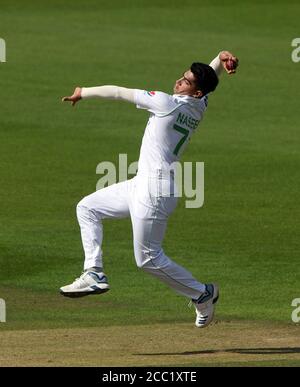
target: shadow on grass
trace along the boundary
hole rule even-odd
[[[170,355],[194,355],[222,353],[227,353],[250,354],[291,354],[300,353],[300,347],[280,347],[278,348],[245,348],[223,349],[210,350],[194,351],[179,352],[167,353],[168,352],[162,353],[136,353],[133,355],[150,356],[154,355],[156,356],[163,355],[161,356]]]

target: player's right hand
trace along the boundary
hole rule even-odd
[[[73,106],[82,98],[81,95],[81,89],[80,87],[76,87],[73,93],[73,95],[64,97],[62,98],[62,102],[64,102],[68,101],[72,103],[72,107]]]
[[[219,57],[225,70],[228,74],[233,74],[235,73],[238,66],[239,62],[238,58],[228,51],[222,51],[221,53],[220,51]]]

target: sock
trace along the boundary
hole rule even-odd
[[[94,272],[99,273],[103,272],[103,268],[101,267],[93,267],[86,269],[85,272]]]

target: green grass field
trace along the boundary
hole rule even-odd
[[[205,161],[205,205],[199,209],[186,209],[182,199],[170,220],[164,246],[166,253],[203,282],[217,281],[220,285],[221,295],[216,314],[217,322],[230,325],[243,336],[251,324],[262,324],[264,337],[278,325],[285,331],[278,348],[289,346],[300,348],[300,340],[294,332],[299,326],[291,321],[292,299],[300,297],[299,238],[300,233],[299,174],[300,167],[299,130],[300,63],[293,63],[291,41],[300,36],[299,25],[300,5],[298,1],[222,1],[216,0],[120,1],[0,0],[0,37],[6,40],[7,62],[0,65],[0,295],[7,303],[7,323],[0,323],[0,338],[21,331],[50,331],[57,329],[99,329],[123,329],[147,325],[175,330],[182,325],[186,335],[200,336],[199,330],[194,329],[194,312],[187,308],[187,301],[135,267],[130,220],[106,221],[104,235],[105,270],[109,277],[112,291],[100,297],[73,300],[60,297],[58,287],[71,282],[82,270],[83,255],[75,211],[76,204],[84,196],[94,191],[100,176],[95,174],[97,163],[106,160],[117,163],[119,153],[128,153],[128,162],[136,161],[148,114],[126,103],[107,101],[84,101],[74,108],[60,102],[61,97],[70,93],[75,86],[92,86],[106,84],[171,92],[174,82],[193,61],[209,62],[222,49],[232,50],[240,59],[240,71],[233,77],[223,75],[218,90],[210,97],[209,108],[198,133],[192,140],[181,161]],[[243,364],[300,365],[300,351],[294,351],[292,360],[286,352],[278,360],[275,354],[268,362],[243,355]],[[162,365],[188,364],[174,355],[172,361],[161,360]],[[213,328],[212,340],[218,341],[218,323]],[[12,358],[5,358],[4,364],[22,364]],[[227,365],[239,363],[239,356],[228,360]],[[220,365],[219,359],[211,357],[210,364]],[[202,365],[195,356],[192,365]],[[127,365],[120,357],[119,365]],[[294,339],[287,340],[290,331]]]

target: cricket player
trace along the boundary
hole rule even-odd
[[[130,217],[132,221],[134,253],[137,266],[160,280],[180,294],[189,298],[196,309],[196,326],[200,328],[206,327],[213,319],[214,307],[219,295],[218,285],[214,284],[204,284],[195,279],[191,273],[171,260],[162,249],[162,244],[170,214],[174,211],[177,201],[175,190],[174,175],[170,170],[170,165],[178,160],[203,117],[208,105],[208,94],[215,90],[221,73],[224,68],[229,75],[235,73],[239,60],[229,51],[222,51],[209,65],[197,62],[192,64],[175,83],[173,96],[159,91],[146,91],[115,86],[83,87],[76,87],[72,96],[64,97],[62,101],[70,101],[73,106],[81,99],[102,98],[121,100],[135,104],[138,108],[147,110],[150,114],[143,137],[138,164],[138,172],[134,178],[101,189],[83,198],[77,205],[77,216],[81,231],[82,242],[85,255],[83,274],[71,284],[60,288],[60,294],[69,297],[79,297],[107,292],[109,288],[108,279],[104,272],[102,255],[103,219]]]

